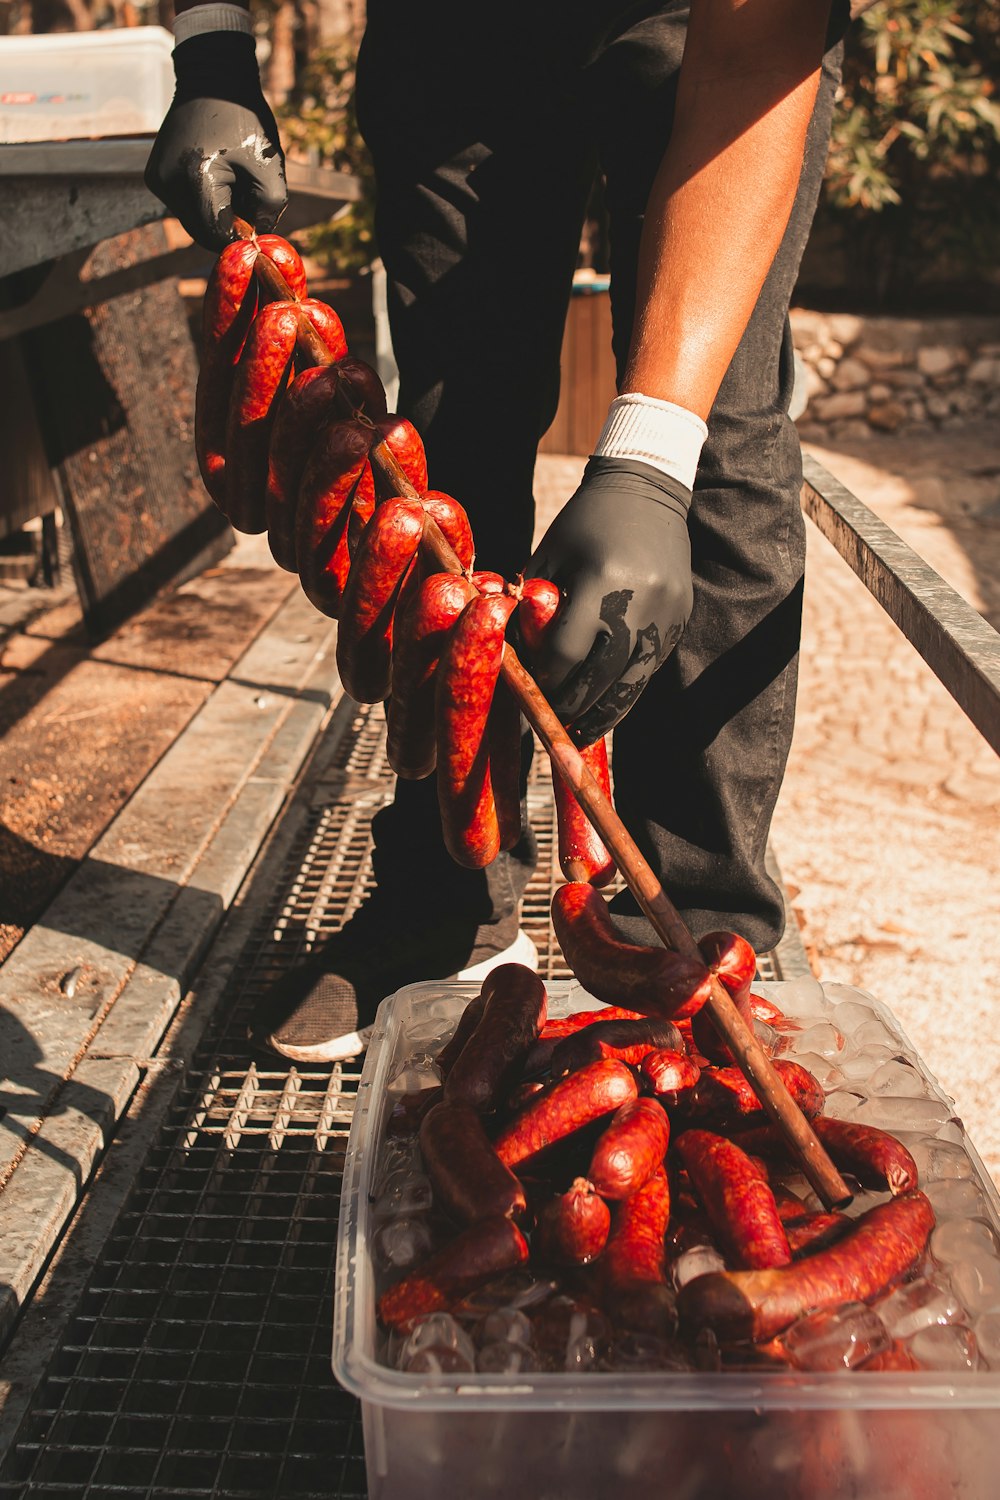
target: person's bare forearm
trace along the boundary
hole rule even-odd
[[[817,91],[828,13],[827,0],[693,0],[687,45],[679,82],[674,130],[649,199],[640,250],[635,326],[622,388],[673,402],[706,419],[787,226],[801,170],[806,134]]]

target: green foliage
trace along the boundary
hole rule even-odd
[[[1000,106],[995,95],[1000,57],[1000,11],[995,0],[899,0],[874,6],[851,27],[846,44],[843,86],[837,108],[827,172],[824,215],[839,222],[849,257],[883,302],[909,301],[922,284],[988,278],[1000,259],[1000,207],[995,190],[1000,161]]]
[[[328,263],[333,272],[349,273],[369,264],[375,255],[373,223],[374,193],[371,163],[358,129],[354,105],[354,50],[344,47],[316,51],[298,77],[295,89],[285,105],[276,111],[286,152],[312,164],[326,166],[357,176],[362,188],[362,198],[333,218],[301,236],[310,252]]]

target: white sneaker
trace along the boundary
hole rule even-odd
[[[523,929],[519,929],[514,942],[504,951],[489,957],[457,973],[454,977],[459,980],[482,980],[494,969],[505,963],[519,963],[537,972],[539,963],[537,947],[529,936]]]
[[[295,966],[275,984],[258,1009],[250,1028],[252,1039],[295,1063],[333,1063],[363,1054],[373,1033],[375,1013],[382,998],[407,984],[437,978],[481,981],[491,970],[504,963],[518,962],[537,971],[539,953],[529,936],[517,926],[513,914],[503,925],[515,935],[504,949],[489,951],[506,934],[501,925],[488,926],[471,936],[467,927],[445,920],[435,925],[412,921],[405,929],[395,913],[372,897],[346,925],[303,963]],[[449,973],[448,959],[475,958],[477,948],[483,957]]]

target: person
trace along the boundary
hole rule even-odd
[[[471,514],[479,567],[551,577],[564,600],[544,646],[527,663],[580,744],[611,730],[617,810],[695,935],[735,928],[761,952],[775,946],[785,925],[781,892],[765,867],[765,846],[793,729],[804,559],[800,449],[788,412],[794,373],[788,307],[822,179],[848,7],[833,0],[617,0],[476,6],[454,0],[371,0],[357,64],[357,116],[375,168],[377,247],[387,270],[391,336],[400,373],[399,408],[423,436],[432,484],[456,496]],[[406,982],[483,973],[510,957],[533,961],[517,912],[536,854],[532,832],[483,872],[459,868],[443,849],[433,778],[398,784],[393,801],[373,819],[375,889],[349,923],[276,985],[255,1022],[256,1037],[296,1061],[335,1060],[363,1049],[379,1000]],[[261,92],[248,16],[236,5],[211,3],[181,10],[176,23],[176,96],[151,152],[146,180],[200,244],[219,249],[230,239],[233,211],[269,230],[285,200],[283,159],[273,117]],[[613,339],[619,387],[580,484],[531,553],[535,448],[557,409],[561,339],[588,199],[597,171],[603,171],[610,230]],[[628,891],[611,901],[617,924],[632,942],[657,940]]]

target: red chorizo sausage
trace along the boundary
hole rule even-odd
[[[363,533],[348,576],[341,607],[336,652],[337,665],[344,688],[359,703],[378,703],[388,696],[391,678],[394,610],[402,581],[418,551],[423,533],[424,511],[420,501],[394,497],[379,504]]]
[[[750,999],[750,987],[756,971],[756,953],[745,939],[730,931],[714,931],[699,940],[699,947],[711,972],[721,980],[744,1020],[751,1026],[753,1017]],[[692,1020],[692,1034],[699,1051],[711,1061],[726,1065],[735,1061],[730,1049],[716,1029],[709,1011],[703,1009]]]
[[[603,1057],[611,1057],[637,1066],[648,1053],[661,1049],[683,1050],[683,1044],[679,1031],[671,1022],[652,1017],[642,1017],[634,1020],[603,1020],[576,1031],[557,1041],[551,1055],[550,1071],[556,1077]]]
[[[244,240],[228,244],[216,259],[207,283],[202,308],[202,342],[204,351],[230,338],[242,319],[242,334],[244,338],[257,304],[256,283],[253,277],[253,266],[258,254],[255,244]],[[303,271],[302,292],[305,283]]]
[[[767,1341],[809,1312],[835,1307],[849,1301],[867,1301],[906,1274],[922,1255],[935,1222],[933,1208],[922,1192],[907,1192],[862,1214],[839,1243],[788,1266],[769,1270],[713,1273],[693,1279],[681,1290],[679,1303],[682,1320],[694,1329],[709,1328],[724,1342],[747,1340]]]
[[[245,532],[260,532],[265,529],[269,442],[273,423],[291,371],[298,333],[304,318],[311,322],[337,358],[346,351],[342,328],[336,314],[325,305],[308,298],[298,302],[272,302],[259,311],[253,321],[235,373],[226,432],[225,510],[234,527]]]
[[[276,234],[256,235],[255,240],[238,242],[256,249],[255,264],[257,258],[262,256],[271,261],[283,277],[296,301],[304,299],[307,293],[306,275],[302,260],[298,252],[287,240]]]
[[[807,1217],[813,1212],[802,1199],[779,1184],[772,1184],[779,1216],[787,1228],[789,1224]],[[742,1148],[749,1152],[750,1146],[745,1144],[748,1136],[752,1136],[757,1132],[747,1132],[739,1137]],[[754,1156],[752,1160],[761,1161],[760,1157]],[[771,1181],[771,1176],[768,1172],[768,1180]]]
[[[736,1003],[749,995],[750,987],[756,972],[757,958],[755,951],[747,941],[736,933],[726,930],[717,930],[707,934],[699,940],[699,947],[711,972],[718,976]]]
[[[433,1188],[436,1202],[449,1216],[465,1225],[486,1218],[521,1216],[527,1207],[523,1188],[512,1172],[500,1162],[477,1113],[466,1104],[443,1101],[431,1108],[421,1121],[419,1138],[424,1165]]]
[[[254,255],[244,252],[245,241],[229,245],[216,262],[209,280],[203,305],[202,340],[195,406],[195,448],[202,479],[213,501],[221,506],[225,499],[225,472],[226,431],[234,371],[257,307],[257,287],[252,272]]]
[[[551,1083],[538,1079],[524,1079],[511,1088],[498,1111],[498,1116],[502,1116],[505,1120],[517,1115],[530,1100],[551,1087]]]
[[[258,288],[252,272],[259,254],[264,253],[279,267],[297,299],[306,296],[306,278],[300,257],[286,241],[272,235],[234,242],[223,250],[211,272],[203,304],[201,357],[195,407],[195,446],[202,478],[211,497],[221,507],[225,501],[225,472],[226,434],[234,372],[258,304]]]
[[[522,1233],[510,1219],[503,1217],[478,1221],[456,1237],[445,1247],[383,1294],[378,1303],[378,1315],[383,1324],[398,1331],[405,1331],[420,1317],[447,1308],[472,1289],[528,1260],[528,1246]]]
[[[560,1040],[588,1032],[593,1025],[610,1027],[621,1021],[636,1021],[648,1026],[672,1026],[673,1023],[663,1022],[620,1007],[608,1006],[600,1010],[574,1013],[566,1017],[547,1021],[534,1048],[525,1063],[526,1077],[548,1070],[557,1045]],[[560,1072],[569,1071],[599,1057],[616,1055],[616,1047],[605,1045],[603,1040],[596,1049],[581,1041],[581,1047],[586,1047],[589,1055],[572,1054],[572,1061],[568,1064],[560,1063]],[[619,1060],[634,1062],[633,1058],[627,1057]],[[672,1032],[663,1034],[673,1036]]]
[[[359,359],[345,358],[329,366],[314,366],[301,371],[286,392],[273,426],[269,448],[265,511],[269,545],[276,562],[289,571],[296,571],[295,520],[299,489],[307,459],[321,432],[351,409],[375,416],[385,412],[385,394],[375,370]]]
[[[675,1148],[687,1171],[690,1183],[707,1214],[726,1257],[742,1269],[760,1269],[788,1265],[793,1258],[770,1186],[743,1151],[736,1145],[720,1136],[701,1130],[687,1130],[678,1139]]]
[[[833,1243],[849,1230],[852,1222],[847,1215],[836,1212],[824,1213],[807,1213],[793,1220],[783,1220],[789,1246],[795,1260],[807,1254],[812,1254]]]
[[[912,1156],[903,1144],[888,1133],[873,1126],[824,1117],[812,1120],[813,1128],[837,1167],[856,1176],[863,1186],[880,1190],[889,1189],[895,1196],[918,1187],[918,1169]],[[774,1126],[763,1126],[740,1136],[740,1140],[746,1149],[768,1156],[787,1155],[782,1134]]]
[[[553,582],[539,578],[524,579],[520,587],[520,600],[516,617],[516,626],[520,637],[529,652],[537,650],[542,643],[545,632],[557,612],[561,602],[561,592]]]
[[[395,633],[390,703],[388,707],[387,757],[393,772],[406,779],[420,779],[433,773],[436,763],[435,696],[438,664],[450,631],[476,592],[471,582],[459,574],[437,573],[424,580],[400,617],[399,630]]]
[[[602,1060],[586,1066],[548,1089],[527,1105],[522,1112],[501,1131],[494,1144],[500,1159],[512,1168],[532,1159],[544,1150],[595,1120],[637,1097],[637,1089],[633,1076],[627,1066],[614,1060]]]
[[[365,416],[374,421],[387,415],[387,405],[385,389],[376,371],[367,362],[349,355],[336,363],[338,393],[348,413],[353,416]]]
[[[760,995],[751,992],[749,1002],[752,1019],[772,1025],[785,1021],[785,1014],[775,1003]]]
[[[669,1144],[669,1123],[665,1112],[654,1099],[638,1098],[623,1106],[617,1111],[595,1145],[586,1177],[602,1197],[613,1200],[626,1199],[639,1190],[662,1164]]]
[[[428,483],[426,460],[422,440],[411,422],[394,414],[388,415],[374,419],[372,437],[373,444],[384,443],[410,482],[422,496],[427,489]],[[391,478],[378,472],[375,485],[377,499],[389,498],[396,493],[396,486]]]
[[[535,1079],[549,1072],[551,1059],[558,1042],[558,1038],[545,1038],[540,1036],[525,1059],[522,1071],[522,1080]]]
[[[537,1242],[540,1258],[555,1265],[584,1265],[597,1258],[605,1247],[610,1229],[611,1215],[608,1206],[595,1191],[593,1185],[583,1178],[577,1178],[566,1192],[555,1196],[541,1210],[538,1217]]]
[[[624,942],[614,928],[610,912],[600,892],[586,882],[570,882],[556,889],[552,902],[553,927],[570,968],[589,992],[608,1003],[620,1002],[638,1012],[672,1019],[692,1015],[705,1003],[710,991],[710,977],[705,966],[665,948],[640,946]]]
[[[665,1236],[670,1214],[670,1190],[666,1172],[661,1166],[637,1192],[616,1206],[612,1221],[612,1227],[601,1263],[602,1278],[606,1287],[620,1288],[639,1282],[664,1283],[666,1278]]]
[[[265,515],[270,549],[275,560],[288,571],[296,571],[295,546],[295,513],[302,474],[312,446],[323,427],[337,418],[338,365],[312,367],[301,371],[288,389],[274,422],[269,443],[267,484],[265,494]]]
[[[596,887],[603,887],[615,877],[617,865],[576,797],[552,764],[552,785],[557,818],[558,847],[561,870],[568,880],[587,882]],[[606,741],[601,738],[580,751],[583,760],[606,796],[610,798],[611,793]]]
[[[471,569],[474,556],[474,542],[469,521],[464,509],[451,497],[439,491],[428,490],[421,498],[427,522],[432,522],[438,527],[460,561],[463,570]],[[424,546],[403,579],[396,608],[397,617],[401,620],[410,607],[415,596],[424,580],[441,567],[431,546]],[[425,524],[425,541],[430,527]]]
[[[764,1115],[763,1108],[750,1082],[737,1067],[705,1068],[696,1087],[684,1102],[685,1111],[691,1119],[709,1119],[734,1125],[744,1121],[751,1125]],[[792,1097],[806,1116],[811,1119],[820,1114],[825,1104],[825,1092],[810,1072],[790,1059],[778,1059],[772,1064]]]
[[[524,965],[508,962],[492,970],[483,982],[484,1011],[481,1018],[450,1070],[445,1085],[445,1099],[451,1103],[461,1102],[480,1112],[493,1110],[516,1077],[545,1019],[547,1002],[545,985],[539,976]]]
[[[366,522],[374,509],[374,489],[368,456],[371,438],[370,425],[354,419],[335,422],[322,433],[309,456],[300,483],[296,519],[296,561],[302,587],[313,604],[323,612],[337,619],[351,563],[350,519],[355,512]]]
[[[594,1024],[622,1020],[647,1020],[648,1018],[634,1010],[609,1005],[598,1010],[575,1012],[567,1016],[547,1021],[541,1035],[544,1038],[569,1036]]]
[[[487,595],[501,595],[509,592],[505,581],[501,575],[488,570],[478,570],[472,573],[472,581],[478,592]]]
[[[224,444],[224,486],[218,503],[238,529],[252,529],[257,519],[257,487],[271,428],[289,374],[299,327],[298,303],[275,302],[262,307],[254,316],[233,375],[227,411]]]
[[[557,819],[559,857],[562,870],[568,880],[584,880],[598,887],[606,885],[615,877],[616,866],[608,850],[573,793],[552,765],[552,783]],[[517,631],[529,653],[538,648],[561,603],[561,592],[556,585],[544,579],[531,578],[520,584],[520,600],[515,618]],[[579,753],[606,796],[611,794],[606,742],[602,737]]]
[[[298,303],[300,314],[307,316],[336,363],[345,358],[348,352],[346,339],[341,321],[335,310],[326,303],[314,298],[306,298]],[[296,357],[299,358],[299,351],[295,350]]]
[[[491,863],[501,848],[501,837],[490,773],[490,749],[487,725],[504,649],[504,627],[517,600],[508,595],[492,594],[473,598],[461,614],[448,639],[437,673],[436,702],[437,784],[444,842],[455,861],[468,868],[481,868]]]
[[[641,1086],[670,1106],[674,1105],[696,1087],[702,1072],[695,1060],[679,1049],[656,1049],[645,1056],[639,1065]]]
[[[896,1196],[918,1186],[918,1171],[915,1160],[905,1146],[890,1134],[873,1126],[832,1119],[821,1119],[813,1124],[822,1143],[844,1170],[853,1173],[865,1187],[886,1188]]]
[[[474,542],[470,523],[463,507],[452,497],[440,491],[428,490],[421,498],[427,514],[441,529],[465,569],[471,568],[474,558]]]

